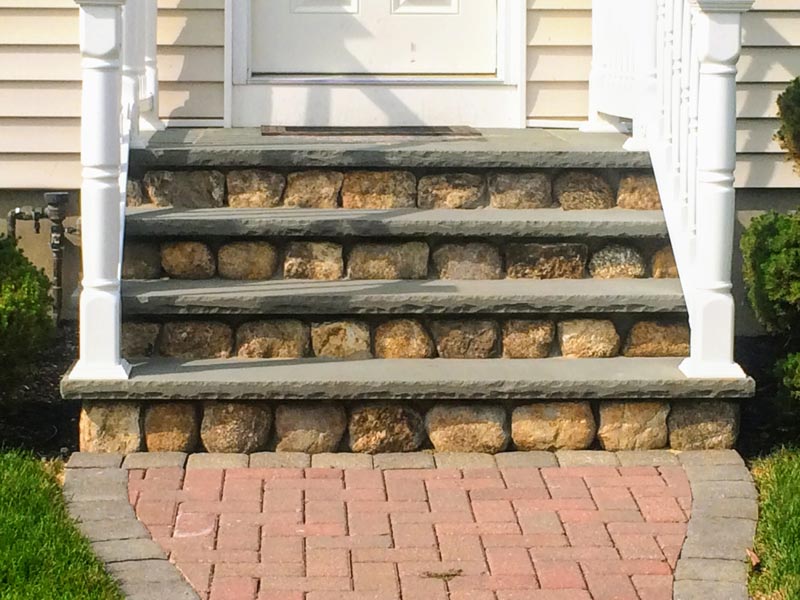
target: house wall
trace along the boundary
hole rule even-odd
[[[78,9],[73,0],[0,0],[0,188],[53,188],[74,189],[80,186],[79,147],[80,123],[80,78]],[[224,0],[159,0],[159,19],[158,28],[161,116],[170,120],[195,119],[221,119],[223,115],[223,92]]]

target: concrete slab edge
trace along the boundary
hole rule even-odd
[[[181,458],[175,453],[152,453],[148,456],[107,454],[74,453],[67,464],[64,493],[69,513],[107,571],[118,583],[127,600],[200,600],[197,594],[150,536],[147,530],[137,518],[128,500],[127,468],[143,468],[184,465],[186,457]]]
[[[754,482],[741,456],[733,450],[681,452],[676,454],[688,477],[692,493],[692,508],[685,541],[675,571],[673,600],[749,600],[747,550],[753,547],[758,515],[758,497]]]

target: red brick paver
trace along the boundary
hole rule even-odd
[[[395,470],[285,469],[252,469],[206,470],[154,469],[130,472],[129,493],[137,515],[204,600],[599,600],[610,599],[655,600],[672,596],[673,570],[684,539],[691,502],[688,480],[682,468],[555,467],[551,468]]]

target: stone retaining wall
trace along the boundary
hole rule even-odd
[[[116,402],[84,402],[80,425],[81,451],[129,453],[145,449],[151,452],[204,450],[227,453],[251,453],[266,449],[288,452],[322,453],[339,451],[363,453],[409,452],[430,447],[440,452],[480,452],[493,454],[509,450],[576,450],[598,447],[612,451],[668,448],[684,450],[732,448],[740,428],[738,402],[706,400],[672,401],[573,401],[502,404],[480,403],[435,403],[421,404],[382,402],[351,403],[299,402],[274,406],[263,402],[219,402],[215,401],[156,403]]]
[[[467,280],[586,278],[603,279],[632,278],[676,278],[678,274],[670,246],[653,241],[634,245],[602,242],[541,243],[536,241],[495,242],[467,240],[443,243],[416,240],[399,242],[376,241],[349,245],[331,241],[237,241],[216,245],[200,240],[172,240],[163,242],[129,241],[125,244],[122,273],[124,279],[157,279],[163,277],[188,280],[202,280],[217,277],[230,280],[267,280],[275,278],[312,280],[418,280],[422,279]]]
[[[229,358],[292,359],[315,357],[327,359],[404,358],[446,358],[455,359],[484,358],[528,359],[561,356],[576,358],[606,358],[620,355],[630,357],[682,357],[688,355],[690,335],[688,324],[683,320],[668,318],[637,320],[630,326],[631,315],[622,315],[618,322],[605,318],[577,318],[570,316],[557,321],[549,317],[507,319],[439,319],[335,320],[309,322],[293,319],[272,319],[246,322],[237,326],[221,321],[124,322],[122,330],[122,356],[132,359],[156,355],[185,359]]]
[[[473,209],[489,207],[504,209],[545,208],[559,206],[566,210],[622,208],[652,210],[662,208],[653,174],[641,171],[607,175],[588,170],[470,173],[455,172],[426,174],[403,171],[354,171],[310,170],[285,173],[260,168],[225,172],[214,170],[148,171],[141,181],[130,181],[128,193],[128,205],[154,204],[159,207],[192,208],[214,208],[228,206],[235,208],[272,208],[285,207],[308,208],[391,209],[423,208]]]

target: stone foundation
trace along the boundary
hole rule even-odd
[[[603,449],[612,451],[665,449],[685,450],[733,448],[739,431],[739,404],[735,401],[704,400],[642,401],[587,400],[508,403],[431,403],[423,407],[409,403],[387,402],[336,403],[328,402],[294,402],[286,405],[255,401],[247,402],[84,402],[80,423],[80,451],[127,453],[143,450],[156,451],[247,453],[265,451],[320,453],[336,451],[375,454],[432,449],[441,452],[483,452]]]
[[[628,315],[618,320],[600,317],[575,319],[567,316],[559,320],[551,318],[509,319],[491,318],[402,318],[380,317],[323,322],[292,319],[253,320],[235,325],[215,320],[169,321],[163,324],[151,322],[124,322],[122,328],[122,355],[129,359],[162,356],[191,360],[213,358],[294,359],[306,358],[335,359],[402,358],[409,359],[525,359],[561,356],[577,359],[624,356],[637,357],[681,357],[689,355],[689,328],[685,321],[639,317],[631,326]]]
[[[623,243],[589,245],[582,243],[542,243],[527,240],[496,244],[489,240],[480,242],[460,240],[440,244],[422,240],[406,242],[358,242],[346,248],[341,244],[327,241],[289,241],[285,242],[241,241],[216,246],[200,240],[165,242],[129,242],[124,246],[123,279],[156,279],[164,276],[174,279],[197,280],[217,277],[230,280],[251,281],[278,279],[331,280],[353,280],[438,279],[465,280],[589,278],[600,279],[623,278],[678,278],[670,248],[655,244],[645,244],[648,248],[642,249]]]
[[[130,180],[129,206],[155,205],[182,208],[215,208],[225,206],[236,208],[319,208],[380,209],[416,208],[475,209],[489,207],[500,209],[531,209],[555,207],[571,210],[622,208],[644,210],[659,210],[661,205],[653,174],[645,172],[628,173],[616,184],[602,172],[591,170],[504,172],[417,174],[401,170],[354,171],[310,170],[285,173],[262,169],[231,170],[227,175],[217,171],[151,171],[145,174],[142,182]]]

